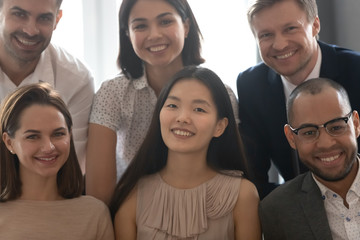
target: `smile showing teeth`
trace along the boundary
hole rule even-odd
[[[38,43],[35,41],[30,41],[23,39],[17,38],[19,42],[20,42],[24,45],[31,46],[35,45]]]
[[[159,46],[151,47],[148,49],[152,52],[157,52],[165,49],[166,47],[166,45],[163,45]]]
[[[336,160],[338,157],[339,159],[340,154],[330,157],[324,158],[320,158],[321,161],[326,162],[330,162]]]
[[[291,51],[293,52],[290,52],[286,54],[278,56],[275,57],[278,59],[285,59],[294,55],[295,51]]]
[[[177,135],[184,136],[192,136],[193,134],[189,132],[185,131],[177,130],[172,131]]]
[[[55,157],[50,157],[52,158],[38,158],[39,160],[46,161],[51,161],[55,159]]]

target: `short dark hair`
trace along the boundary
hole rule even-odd
[[[24,86],[19,88],[5,98],[2,102],[0,116],[1,128],[0,132],[1,136],[6,132],[12,139],[15,135],[15,133],[20,127],[20,118],[24,110],[35,104],[56,107],[62,114],[66,122],[69,133],[71,133],[72,125],[71,115],[59,94],[46,83],[38,83]],[[15,154],[10,153],[1,137],[0,150],[0,202],[16,199],[21,196],[21,180],[19,174],[19,160]],[[65,198],[73,198],[81,195],[83,186],[83,180],[81,171],[76,154],[72,135],[71,134],[70,145],[70,152],[67,160],[58,172],[57,177],[58,193]]]
[[[351,106],[348,95],[344,87],[338,83],[330,79],[326,78],[313,78],[315,79],[310,79],[302,83],[295,88],[291,93],[287,102],[286,111],[287,109],[287,119],[289,124],[292,123],[293,119],[292,108],[293,110],[293,104],[295,100],[300,93],[306,93],[312,95],[316,95],[320,93],[325,89],[329,87],[335,89],[342,97],[345,102],[346,106],[344,106],[349,108],[349,112],[351,110]]]
[[[231,102],[227,91],[221,79],[212,71],[206,68],[192,66],[188,66],[176,74],[167,84],[162,90],[157,101],[151,123],[146,137],[144,141],[136,155],[121,178],[115,190],[110,206],[111,214],[114,217],[118,209],[141,177],[158,172],[166,165],[168,149],[163,140],[161,135],[159,114],[169,94],[175,84],[180,81],[186,79],[193,79],[202,83],[209,89],[217,109],[218,119],[228,118],[228,124],[223,134],[220,136],[211,140],[208,148],[207,157],[207,164],[216,171],[227,170],[241,170],[247,175],[248,169],[243,145],[235,119]]]
[[[62,4],[62,0],[56,0],[58,8],[60,8],[61,4]],[[0,0],[0,7],[1,9],[3,5],[3,1],[5,0]]]
[[[256,13],[257,13],[266,8],[272,7],[275,4],[279,2],[287,1],[289,0],[254,0],[248,9],[247,14],[249,24],[252,25],[252,19]],[[316,2],[316,0],[292,0],[290,1],[295,1],[299,6],[300,8],[304,10],[307,16],[307,21],[312,22],[318,15],[318,8]]]
[[[127,78],[131,78],[135,79],[141,77],[144,72],[142,59],[137,56],[134,50],[128,35],[128,22],[130,13],[137,0],[123,0],[119,12],[119,52],[117,60],[118,65]],[[182,59],[184,66],[193,65],[198,65],[204,62],[204,60],[201,56],[201,42],[202,36],[198,25],[191,9],[187,1],[188,0],[164,0],[176,9],[184,23],[188,18],[189,22],[189,32],[184,44],[184,47],[182,51]]]

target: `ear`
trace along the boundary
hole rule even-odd
[[[312,27],[312,31],[313,37],[315,37],[319,34],[320,30],[320,21],[318,15],[314,20]]]
[[[184,21],[183,25],[184,23],[184,28],[185,34],[184,38],[187,38],[188,36],[189,31],[190,29],[190,25],[189,18],[188,18]]]
[[[14,153],[13,143],[12,139],[13,140],[8,134],[7,132],[4,132],[2,136],[2,139],[4,143],[8,150],[12,153]]]
[[[226,128],[228,124],[228,120],[225,116],[225,118],[219,120],[218,122],[213,136],[216,137],[220,137],[222,135]]]
[[[296,149],[296,146],[294,138],[294,134],[291,130],[289,125],[287,123],[284,127],[284,132],[287,139],[290,145],[293,149]]]
[[[56,17],[55,23],[54,30],[56,29],[58,23],[62,17],[62,11],[63,10],[59,9]]]
[[[352,116],[355,132],[356,138],[358,138],[360,134],[360,123],[359,116],[358,112],[354,110],[352,114]]]

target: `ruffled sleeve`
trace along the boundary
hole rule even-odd
[[[234,207],[238,197],[241,178],[218,174],[213,178],[195,188],[189,189],[178,189],[171,186],[164,182],[158,173],[143,179],[139,182],[138,191],[137,225],[140,230],[144,227],[147,232],[151,233],[147,239],[154,239],[150,237],[156,235],[156,239],[162,239],[159,235],[163,235],[163,239],[179,238],[193,238],[207,231],[208,227],[208,219],[217,219],[231,213]]]

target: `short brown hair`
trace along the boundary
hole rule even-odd
[[[71,115],[59,94],[46,83],[32,84],[19,88],[5,98],[1,106],[0,118],[1,128],[0,133],[2,137],[5,132],[11,137],[15,137],[15,132],[20,128],[20,121],[21,115],[25,109],[35,104],[50,106],[54,107],[62,113],[66,122],[69,133],[71,133],[72,123]],[[19,160],[15,154],[10,153],[1,136],[0,149],[0,202],[16,199],[21,196],[21,180],[19,174]],[[57,174],[57,181],[58,191],[61,196],[65,198],[72,198],[80,196],[82,192],[83,182],[82,174],[76,154],[72,135],[71,134],[70,145],[70,152],[67,160]]]
[[[62,0],[56,0],[58,8],[60,8],[61,4],[62,4]],[[0,0],[0,9],[3,5],[3,1],[5,0]]]
[[[285,1],[294,1],[298,4],[301,9],[303,9],[307,16],[308,21],[311,22],[318,16],[318,10],[316,2],[316,0],[253,0],[247,12],[248,21],[251,27],[251,25],[252,19],[256,13],[257,13],[266,8],[272,7],[274,4]]]

